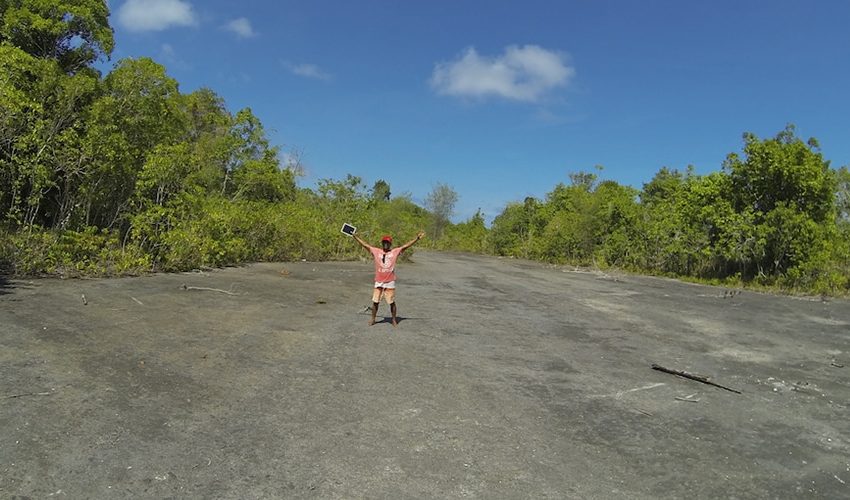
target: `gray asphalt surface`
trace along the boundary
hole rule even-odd
[[[850,498],[850,304],[845,300],[819,301],[728,290],[661,279],[577,271],[509,259],[421,252],[399,267],[399,327],[383,322],[367,327],[371,263],[276,263],[204,272],[121,279],[0,281],[0,498]],[[651,369],[652,363],[709,377],[739,394]]]

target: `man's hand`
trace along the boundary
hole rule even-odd
[[[410,241],[406,243],[400,247],[402,251],[403,251],[410,247],[417,242],[423,237],[425,236],[425,232],[423,231],[419,231],[416,237]]]

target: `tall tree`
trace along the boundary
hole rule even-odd
[[[82,161],[80,139],[85,130],[84,112],[96,94],[97,76],[91,71],[81,71],[72,75],[65,74],[54,60],[37,58],[15,46],[0,44],[0,106],[0,163],[3,167],[0,177],[0,202],[6,219],[15,223],[34,224],[53,224],[63,211],[54,205],[68,204],[69,185],[75,184]]]
[[[458,200],[458,194],[452,187],[444,183],[437,183],[427,197],[425,203],[426,207],[432,214],[434,221],[434,233],[435,239],[440,237],[443,230],[449,222],[454,210],[455,205]]]
[[[371,190],[370,195],[370,199],[372,202],[389,201],[391,194],[390,185],[385,181],[379,178],[374,184]]]

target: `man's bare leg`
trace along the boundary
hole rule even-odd
[[[390,304],[391,313],[392,317],[392,323],[393,327],[398,325],[397,318],[397,312],[396,303],[394,302]]]
[[[369,322],[369,326],[375,325],[376,321],[376,317],[379,304],[378,302],[373,302],[371,312],[371,318]]]

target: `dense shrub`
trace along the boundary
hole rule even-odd
[[[13,234],[10,239],[14,248],[9,251],[6,245],[6,252],[11,253],[11,272],[22,275],[56,275],[64,277],[87,276],[111,276],[140,274],[151,269],[151,259],[139,246],[121,243],[118,233],[89,227],[82,231],[58,230],[51,231],[34,228],[32,230]]]

